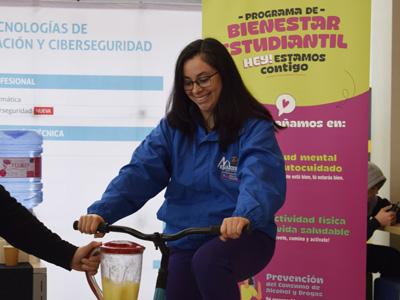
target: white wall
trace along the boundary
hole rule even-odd
[[[372,142],[371,153],[371,160],[380,166],[385,175],[389,177],[390,171],[390,137],[391,81],[391,74],[392,70],[391,66],[392,48],[392,0],[372,0],[372,7],[371,45],[371,85],[372,89],[371,122],[371,138]],[[381,190],[382,195],[388,197],[390,189],[390,182],[388,181]]]
[[[391,122],[390,116],[391,102],[391,73],[392,69],[391,65],[392,49],[392,0],[372,0],[371,49],[371,68],[370,72],[372,93],[371,114],[371,138],[372,142],[371,151],[371,160],[381,167],[388,180],[390,175],[390,134],[391,130],[390,126]],[[389,238],[389,234],[377,231],[374,235],[373,241],[388,244]],[[380,190],[380,195],[389,198],[390,184],[390,179]]]

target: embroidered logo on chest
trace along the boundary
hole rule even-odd
[[[217,166],[218,169],[221,170],[221,178],[226,180],[237,181],[238,181],[237,174],[237,168],[238,160],[237,156],[232,156],[230,160],[223,156],[219,162]]]

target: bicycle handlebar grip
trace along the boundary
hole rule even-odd
[[[109,226],[108,223],[103,223],[99,224],[99,225],[97,229],[98,232],[104,233],[108,233],[110,231],[108,227]],[[78,228],[79,220],[78,222],[77,220],[73,222],[73,228],[74,230],[78,230]]]
[[[213,225],[215,226],[211,226],[209,227],[210,231],[210,234],[218,235],[220,234],[220,230],[221,226],[219,225]],[[248,234],[252,232],[252,229],[250,224],[247,224],[243,229],[243,233],[244,233]]]
[[[109,224],[105,222],[101,223],[98,226],[97,231],[101,233],[108,233],[110,232],[109,228]]]
[[[218,225],[213,225],[215,226],[211,226],[209,227],[210,231],[210,234],[216,235],[220,235],[220,226]]]
[[[78,230],[78,227],[79,221],[74,221],[73,224],[73,228],[74,230]]]
[[[243,232],[247,233],[248,234],[252,232],[252,228],[250,223],[248,224],[243,228]]]

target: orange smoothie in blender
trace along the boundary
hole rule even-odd
[[[135,282],[127,281],[119,283],[113,281],[106,277],[102,277],[102,281],[103,293],[104,300],[137,300],[138,298],[139,287],[139,283]]]

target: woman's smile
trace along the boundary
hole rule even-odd
[[[191,59],[187,60],[183,67],[185,91],[187,95],[199,108],[205,120],[208,120],[213,113],[215,107],[219,100],[222,87],[222,84],[218,72],[205,62],[199,54]]]

